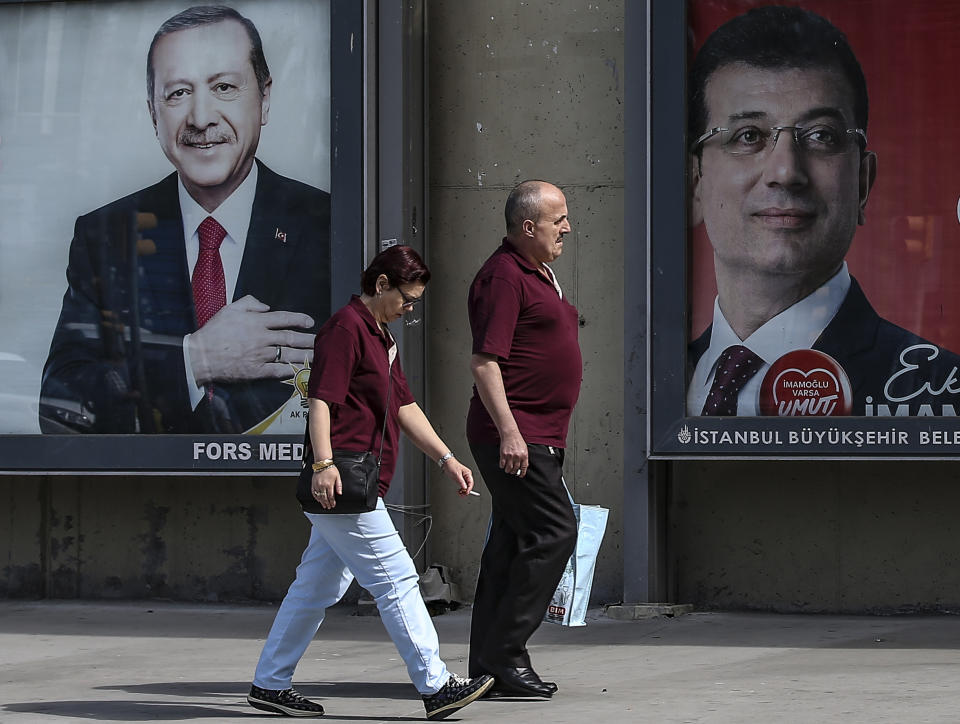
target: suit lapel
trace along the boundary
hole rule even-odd
[[[687,350],[686,365],[686,383],[689,385],[693,378],[696,367],[699,360],[709,347],[712,331],[712,323],[698,338],[689,343]]]
[[[191,284],[188,273],[182,220],[179,205],[175,173],[139,194],[137,201],[137,212],[152,214],[156,219],[156,226],[140,231],[138,262],[140,273],[137,281],[142,326],[155,333],[181,335],[194,330],[195,324]]]
[[[814,344],[813,348],[826,353],[838,361],[847,373],[855,395],[872,372],[869,356],[875,345],[880,321],[880,317],[872,307],[855,279],[851,277],[851,286],[837,313]]]
[[[259,169],[257,186],[248,233],[234,296],[234,301],[248,294],[273,307],[282,292],[301,234],[302,214],[292,215],[283,193],[282,179],[257,160]]]

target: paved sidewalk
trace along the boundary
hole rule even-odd
[[[586,628],[568,629],[544,624],[530,647],[539,672],[562,687],[553,700],[482,700],[447,720],[477,723],[679,723],[740,724],[852,722],[960,723],[960,617],[856,617],[723,613],[695,613],[675,618],[618,623],[595,612]],[[97,603],[0,601],[0,722],[14,724],[84,722],[182,722],[291,721],[252,710],[244,701],[257,656],[276,609],[266,606],[200,606],[149,602]],[[301,662],[294,685],[324,704],[329,722],[422,722],[423,706],[378,618],[351,616],[352,608],[336,608]],[[445,658],[452,669],[464,673],[470,609],[435,617]]]

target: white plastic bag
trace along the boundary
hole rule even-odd
[[[578,524],[578,535],[576,548],[569,560],[544,617],[543,621],[568,626],[586,626],[586,614],[589,603],[597,557],[605,531],[609,510],[600,506],[576,504],[571,497],[571,501]]]

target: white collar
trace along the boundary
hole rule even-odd
[[[726,347],[743,344],[769,364],[790,350],[811,348],[824,329],[837,313],[851,285],[851,278],[845,261],[839,271],[824,284],[806,297],[792,305],[765,323],[746,339],[741,341],[722,314],[718,300],[715,300],[710,346],[706,354],[712,366]]]
[[[178,174],[178,190],[180,206],[184,225],[185,238],[189,240],[193,236],[204,219],[211,215],[227,232],[228,236],[242,247],[244,247],[250,223],[258,178],[258,167],[255,161],[251,170],[235,191],[212,212],[208,212],[190,196]]]

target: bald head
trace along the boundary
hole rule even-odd
[[[552,184],[541,180],[526,180],[517,185],[511,192],[505,204],[505,218],[507,235],[512,237],[521,232],[524,220],[529,220],[535,223],[540,219],[542,203],[544,192],[559,191],[557,187]]]
[[[571,230],[564,193],[556,186],[541,180],[529,180],[517,185],[510,194],[505,205],[505,216],[507,228],[507,237],[521,254],[535,265],[553,262],[562,252],[564,235]]]

